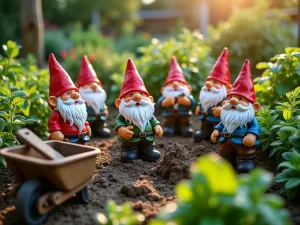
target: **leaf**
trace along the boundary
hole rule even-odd
[[[9,97],[11,94],[11,92],[8,88],[4,87],[0,87],[0,94],[6,97]]]
[[[290,91],[290,88],[288,84],[282,83],[278,83],[280,84],[276,84],[276,91],[280,96],[284,96],[286,93]]]
[[[280,131],[287,131],[296,132],[299,130],[297,128],[290,126],[285,126],[281,128],[280,127]],[[288,120],[290,119],[285,119]]]
[[[6,126],[7,124],[7,122],[2,118],[0,118],[0,132],[2,132]]]
[[[0,136],[0,150],[3,144],[3,140]]]
[[[0,156],[0,167],[5,168],[6,168],[6,163],[4,158]]]
[[[20,106],[24,104],[25,100],[24,98],[20,97],[16,97],[12,100],[12,104],[17,105],[15,106]]]
[[[12,41],[8,41],[6,45],[6,48],[4,49],[7,56],[12,59],[12,58],[16,58],[14,57],[18,56],[19,52],[19,48],[17,44],[16,43]]]
[[[268,63],[266,62],[261,62],[256,65],[256,69],[268,69],[269,67]]]
[[[287,189],[290,189],[295,188],[300,185],[300,178],[291,178],[293,179],[289,179],[285,184],[285,188]]]
[[[27,97],[27,93],[23,91],[19,90],[16,91],[15,90],[12,94],[12,97],[17,97],[26,98]]]
[[[26,125],[26,123],[20,120],[16,120],[12,123],[15,125]]]
[[[26,125],[31,125],[36,123],[38,121],[34,119],[26,119],[22,121],[26,123]]]
[[[299,77],[300,75],[300,69],[298,69],[297,71],[296,69],[296,73]]]

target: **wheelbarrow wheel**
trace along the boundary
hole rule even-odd
[[[87,187],[84,187],[81,191],[77,192],[75,197],[73,198],[73,202],[77,204],[88,204],[88,191]]]
[[[47,215],[47,214],[42,215],[38,212],[37,207],[37,202],[39,198],[47,192],[47,189],[43,183],[37,180],[29,180],[22,185],[19,190],[16,197],[16,211],[19,218],[23,220],[26,224],[31,225],[36,225],[40,224],[46,219]]]

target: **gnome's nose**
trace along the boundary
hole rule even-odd
[[[74,99],[78,99],[80,95],[79,94],[78,92],[72,92],[74,93],[70,96]]]
[[[174,84],[172,85],[174,89],[177,89],[179,87],[179,83],[176,81],[172,83]]]
[[[206,87],[206,88],[210,89],[212,86],[212,82],[210,81],[206,81],[205,85]]]
[[[133,100],[137,102],[139,102],[141,99],[141,95],[140,94],[136,94],[133,96]]]
[[[97,82],[96,84],[95,82],[90,85],[90,86],[92,90],[96,90],[97,88]]]
[[[230,99],[230,104],[235,106],[236,105],[238,104],[238,99],[233,97]]]

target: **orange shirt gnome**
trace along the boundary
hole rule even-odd
[[[237,162],[237,170],[241,173],[251,171],[255,166],[256,151],[254,147],[259,145],[260,128],[254,114],[260,110],[260,104],[256,102],[256,94],[253,86],[249,60],[246,60],[240,72],[229,93],[227,94],[226,99],[222,104],[221,118],[221,122],[216,126],[214,131],[211,136],[212,141],[219,143],[218,153],[226,159],[231,162],[234,167]]]
[[[49,94],[48,103],[50,107],[53,111],[49,119],[48,123],[48,127],[50,134],[49,139],[54,140],[64,141],[68,141],[72,143],[76,143],[83,144],[89,140],[91,135],[91,130],[86,120],[87,116],[85,101],[81,97],[78,91],[78,88],[76,87],[67,73],[60,65],[56,60],[53,54],[50,54],[48,64],[49,64],[50,78]]]
[[[154,116],[154,108],[153,97],[149,95],[149,94],[145,87],[144,83],[135,67],[132,60],[128,59],[124,80],[119,98],[116,99],[115,104],[118,109],[120,114],[117,117],[115,123],[115,129],[119,135],[118,138],[122,143],[121,150],[121,161],[126,162],[131,162],[139,158],[146,161],[157,161],[160,157],[160,152],[154,149],[155,136],[162,136],[163,132],[159,122]]]

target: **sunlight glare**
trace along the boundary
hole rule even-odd
[[[143,4],[147,4],[146,5],[154,3],[156,0],[142,0]]]

